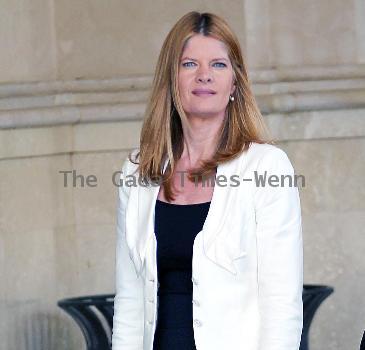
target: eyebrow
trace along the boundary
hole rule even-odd
[[[221,57],[223,58],[215,58],[210,61],[214,61],[223,60],[228,62],[228,59]],[[182,61],[188,59],[188,60],[197,61],[196,59],[188,57],[184,57],[180,60]]]

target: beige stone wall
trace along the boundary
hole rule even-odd
[[[310,0],[306,1],[296,0],[291,1],[283,0],[245,0],[246,19],[249,32],[247,50],[250,60],[254,66],[307,65],[317,64],[330,65],[360,62],[363,58],[358,54],[358,47],[363,43],[357,42],[355,14],[355,1],[331,0],[323,1]]]
[[[1,160],[0,175],[2,180],[0,188],[1,236],[2,253],[1,258],[2,277],[1,316],[4,322],[0,331],[2,342],[1,349],[83,349],[83,339],[74,322],[56,306],[57,301],[66,297],[95,294],[106,294],[114,292],[114,265],[116,189],[111,180],[112,173],[120,169],[121,159],[127,154],[123,147],[132,147],[128,142],[129,134],[137,135],[139,122],[75,126],[58,126],[13,130],[2,130],[0,136],[17,154],[9,153],[10,158]],[[96,188],[69,185],[65,187],[63,176],[59,171],[71,171],[86,175],[95,174],[99,180]],[[115,150],[107,144],[103,146],[92,139],[95,134],[112,136]],[[27,147],[16,149],[19,139],[27,139]]]
[[[114,1],[102,2],[98,0],[61,1],[47,0],[36,0],[31,2],[23,0],[13,1],[3,0],[1,10],[2,19],[0,26],[2,55],[0,57],[0,82],[88,78],[103,78],[129,75],[152,74],[161,45],[166,34],[179,17],[190,10],[209,11],[219,14],[226,18],[239,37],[251,68],[274,67],[285,65],[328,65],[365,63],[365,27],[363,19],[365,6],[362,0],[345,1],[341,0],[309,0],[304,2],[300,0],[232,0],[224,2],[211,1],[208,6],[206,1],[171,2],[142,0],[136,1]]]
[[[17,1],[2,1],[0,29],[0,220],[0,350],[79,349],[84,347],[81,333],[70,318],[55,305],[60,298],[114,292],[114,268],[116,189],[111,180],[112,173],[119,169],[128,151],[138,145],[140,129],[153,71],[163,39],[176,20],[190,9],[207,10],[224,16],[236,31],[248,60],[255,93],[262,111],[281,147],[286,150],[298,174],[305,174],[307,183],[301,192],[305,257],[305,283],[327,284],[335,287],[335,292],[319,309],[311,329],[311,350],[357,349],[365,323],[363,289],[365,282],[364,236],[365,191],[362,182],[365,154],[365,7],[363,1],[320,0],[314,1],[255,0],[196,2],[136,1]],[[76,170],[78,174],[97,176],[98,184],[96,188],[64,187],[60,171]]]
[[[0,47],[1,51],[0,60],[0,82],[32,81],[39,80],[52,80],[57,79],[57,70],[56,39],[54,18],[53,1],[45,0],[19,0],[15,1],[9,0],[2,0],[0,10],[1,19],[0,24]]]

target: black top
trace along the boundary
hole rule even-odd
[[[211,202],[184,205],[168,203],[157,199],[155,209],[155,231],[157,242],[157,266],[158,280],[160,284],[158,291],[158,302],[157,325],[154,340],[153,350],[194,350],[195,346],[193,329],[192,280],[192,267],[193,245],[196,235],[202,230]]]

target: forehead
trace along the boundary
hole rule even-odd
[[[188,39],[188,40],[185,44],[182,55],[186,55],[193,58],[194,55],[199,56],[205,56],[218,55],[222,57],[228,57],[228,51],[225,43],[213,37],[209,36],[205,36],[200,34],[197,34]]]

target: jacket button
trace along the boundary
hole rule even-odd
[[[149,299],[148,302],[153,303],[154,303],[154,300],[153,299]]]
[[[150,282],[154,282],[155,281],[154,278],[150,278],[149,280]]]
[[[192,283],[193,281],[194,285],[198,285],[198,283],[197,278],[196,280],[193,276],[192,279]]]
[[[153,321],[150,321],[149,319],[148,324],[152,325],[150,324],[153,324]]]
[[[200,306],[200,304],[197,300],[193,299],[192,302],[195,306]]]
[[[193,322],[194,324],[194,325],[198,327],[202,326],[202,324],[200,320],[196,319],[195,318]]]

